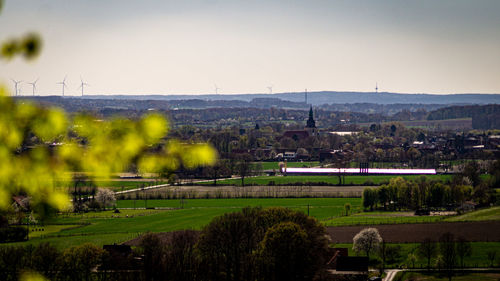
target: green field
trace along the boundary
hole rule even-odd
[[[60,231],[78,227],[81,226],[77,224],[71,225],[65,224],[63,225],[54,225],[34,226],[30,226],[29,231],[29,238],[36,238],[56,233],[60,232]]]
[[[261,199],[241,198],[231,199],[201,199],[177,200],[117,200],[117,207],[121,209],[117,214],[113,210],[80,214],[61,214],[46,222],[45,226],[36,226],[37,230],[43,227],[43,231],[30,231],[30,241],[15,244],[50,242],[61,248],[79,244],[83,242],[91,242],[98,245],[110,243],[119,243],[137,236],[147,231],[158,232],[165,232],[184,229],[200,229],[207,224],[215,217],[225,213],[238,211],[247,206],[258,207],[256,206],[267,207],[280,206],[307,213],[316,218],[326,226],[378,224],[418,223],[444,221],[462,221],[496,219],[500,213],[500,207],[481,210],[456,217],[426,216],[412,216],[412,212],[362,212],[362,198],[265,198]],[[344,217],[344,206],[347,202],[351,204],[351,215]],[[150,207],[161,208],[165,209],[143,209],[146,205]],[[133,209],[135,201],[135,207],[140,209]]]
[[[335,216],[340,216],[344,208],[344,204],[348,202],[352,205],[352,211],[361,211],[362,198],[263,198],[259,199],[243,198],[233,198],[229,199],[200,199],[182,200],[185,209],[193,209],[199,211],[204,210],[221,209],[238,210],[245,206],[256,207],[272,207],[277,206],[290,208],[296,210],[300,210],[306,213],[309,207],[309,214],[320,220],[326,219]],[[149,207],[174,208],[181,208],[181,200],[147,200],[147,205]],[[134,200],[120,200],[116,202],[118,208],[134,208]],[[135,204],[137,208],[144,207],[146,203],[146,200],[136,200]]]
[[[3,246],[37,245],[41,243],[49,243],[53,245],[60,250],[75,246],[81,245],[85,243],[92,243],[100,247],[107,244],[118,244],[138,237],[141,233],[119,233],[103,234],[101,233],[92,235],[90,234],[86,234],[69,236],[65,236],[64,231],[58,235],[54,235],[49,237],[39,238],[30,239],[29,241],[12,243],[1,244],[0,247]]]
[[[402,164],[404,163],[396,162],[370,162],[370,168],[389,168],[398,167],[398,168],[402,167]],[[353,161],[354,162],[349,162],[348,167],[351,168],[358,168],[360,167],[359,162]]]
[[[99,181],[95,183],[98,187],[111,189],[112,190],[116,192],[117,191],[128,190],[133,189],[150,186],[164,183],[166,182],[162,182],[158,181],[159,182],[151,181]]]
[[[392,224],[415,223],[430,223],[443,221],[444,222],[456,222],[477,221],[500,220],[500,207],[493,207],[491,208],[483,209],[456,216],[413,216],[413,212],[385,212],[381,211],[352,213],[350,216],[344,216],[323,220],[321,221],[326,226],[338,226],[357,225],[380,224]]]
[[[336,176],[258,176],[258,177],[245,178],[245,184],[252,185],[269,185],[270,181],[278,185],[301,183],[325,183],[333,185],[337,185],[340,179]],[[344,176],[344,185],[363,185],[371,182],[376,185],[378,185],[389,181],[390,179],[399,176],[381,175],[360,176],[356,175],[356,176]],[[435,180],[448,181],[452,179],[452,175],[429,175],[425,177],[429,180]],[[228,179],[224,180],[220,180],[216,183],[220,185],[241,185],[241,179]],[[407,180],[415,180],[422,176],[420,175],[411,175],[407,176],[400,176]],[[209,182],[207,183],[199,183],[202,184],[212,184]]]
[[[165,183],[166,182],[158,181],[154,181],[148,180],[138,181],[116,180],[110,180],[108,181],[96,181],[95,180],[94,185],[99,188],[107,188],[112,190],[116,192],[117,191],[127,190],[150,186],[152,185],[161,184]],[[68,183],[62,183],[63,186],[67,187],[70,191],[75,187]]]
[[[311,162],[287,162],[287,167],[313,167],[318,166],[321,164],[317,161],[313,161]],[[263,169],[265,170],[269,170],[276,169],[278,172],[279,168],[279,163],[282,163],[280,162],[256,162],[253,164],[261,164]]]
[[[91,212],[80,214],[82,213],[66,213],[60,214],[46,223],[51,224],[70,224],[72,223],[83,224],[92,219],[100,219],[119,218],[123,218],[134,217],[139,216],[139,217],[151,215],[155,213],[162,212],[159,210],[147,209],[121,209],[118,214],[111,210],[105,211]]]
[[[440,274],[439,273],[413,272],[400,272],[395,276],[394,281],[401,280],[429,281],[445,281],[449,280],[447,276],[444,272]],[[463,273],[459,272],[452,276],[452,280],[459,281],[468,281],[472,280],[477,281],[496,281],[500,280],[500,273],[496,272],[497,273],[482,273],[478,272],[472,273]]]
[[[418,223],[429,223],[442,221],[445,218],[442,216],[413,216],[413,212],[360,212],[349,216],[345,216],[337,217],[321,221],[326,226],[337,226],[379,224],[395,224]]]
[[[200,229],[214,218],[225,213],[238,211],[245,206],[260,206],[264,207],[281,206],[301,211],[322,220],[341,215],[343,211],[345,203],[350,202],[353,211],[359,211],[361,207],[361,198],[300,198],[296,199],[290,198],[270,198],[268,199],[200,199],[184,200],[184,209],[151,210],[139,209],[121,209],[118,215],[112,211],[100,212],[92,212],[84,214],[72,214],[60,215],[46,224],[54,224],[81,225],[81,227],[64,230],[54,233],[42,235],[38,238],[31,239],[29,243],[51,242],[61,248],[71,245],[76,245],[83,242],[90,242],[100,245],[104,243],[120,243],[147,231],[158,232],[165,232],[183,229]],[[147,200],[148,207],[179,208],[181,204],[181,200]],[[133,208],[134,200],[120,200],[116,202],[119,208]],[[145,200],[136,200],[136,207],[144,207]]]
[[[474,221],[495,220],[500,220],[500,207],[491,207],[493,208],[489,208],[476,211],[457,216],[450,218],[447,219],[447,221]]]
[[[500,242],[471,242],[472,249],[472,253],[470,257],[465,257],[464,262],[466,267],[488,267],[489,263],[487,257],[487,252],[493,250],[497,251],[497,255],[500,254]],[[399,267],[400,265],[404,267],[409,267],[413,266],[407,260],[408,254],[415,253],[418,243],[401,243],[397,244],[390,243],[391,246],[398,245],[402,247],[400,252],[401,258],[397,260],[398,261],[388,265],[389,268]],[[349,256],[354,256],[358,255],[352,250],[352,244],[350,243],[346,244],[336,244],[335,247],[344,248],[349,248]],[[427,264],[426,260],[422,258],[418,258],[415,264],[415,268],[426,268]],[[432,267],[432,260],[431,265]]]

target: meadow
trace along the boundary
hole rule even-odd
[[[361,205],[361,198],[279,198],[252,199],[238,198],[240,199],[204,199],[178,200],[147,200],[147,206],[166,209],[162,210],[144,209],[146,200],[117,200],[117,207],[126,209],[120,209],[120,213],[114,213],[112,210],[79,214],[62,214],[45,223],[49,225],[64,225],[59,232],[38,233],[36,239],[35,237],[28,242],[12,243],[16,244],[50,242],[61,248],[79,244],[83,242],[91,242],[100,246],[104,243],[121,243],[147,231],[156,232],[165,232],[183,229],[193,229],[198,230],[207,224],[215,217],[230,212],[236,212],[247,206],[256,207],[266,207],[281,206],[308,213],[319,220],[323,220],[333,217],[342,215],[345,203],[350,203],[353,211],[360,211]],[[75,224],[81,227],[74,228]],[[135,207],[140,209],[133,209],[135,201]]]
[[[421,223],[450,222],[464,222],[479,221],[500,220],[500,207],[491,207],[493,208],[482,209],[460,215],[450,216],[442,216],[438,215],[428,216],[414,216],[412,212],[386,212],[382,211],[366,212],[353,213],[351,216],[342,216],[324,220],[321,222],[326,226],[337,226],[360,225],[392,224]]]
[[[326,226],[339,226],[362,225],[390,224],[424,223],[429,223],[442,221],[446,217],[442,216],[414,216],[412,212],[360,212],[347,216],[340,216],[324,220],[321,222]]]
[[[200,199],[178,200],[117,200],[117,206],[120,210],[116,214],[113,210],[76,214],[70,213],[60,214],[47,222],[44,227],[35,227],[44,231],[30,231],[30,240],[26,242],[14,243],[10,244],[36,244],[44,242],[54,243],[59,248],[64,248],[86,242],[90,242],[100,246],[111,243],[120,243],[134,238],[147,231],[156,232],[165,232],[186,229],[200,230],[215,217],[231,212],[236,212],[247,206],[254,207],[269,207],[280,206],[303,212],[316,218],[326,226],[393,224],[424,223],[446,221],[468,221],[496,219],[500,214],[500,207],[496,207],[477,211],[458,216],[447,217],[439,216],[413,216],[411,212],[362,212],[362,198],[264,198],[260,199],[242,198],[230,199]],[[351,211],[349,216],[345,216],[344,206],[347,202],[351,205]],[[148,207],[157,209],[145,209],[146,203]]]
[[[497,255],[500,254],[500,242],[471,242],[472,250],[471,256],[465,258],[464,261],[466,267],[488,267],[489,264],[487,256],[487,252],[493,250],[497,252]],[[386,244],[392,246],[397,246],[401,247],[400,253],[400,257],[397,261],[392,263],[388,263],[388,267],[398,267],[403,264],[407,268],[411,268],[412,264],[407,260],[409,253],[415,253],[416,255],[416,250],[419,244],[417,243],[390,243]],[[426,259],[417,256],[417,259],[415,263],[415,268],[426,268],[427,264]],[[353,244],[349,243],[344,243],[342,244],[336,244],[335,247],[344,248],[348,248],[349,254],[351,256],[356,254],[352,249]],[[435,260],[436,259],[432,259],[431,265],[432,267]]]
[[[99,188],[106,188],[111,190],[115,192],[129,190],[154,185],[167,183],[162,181],[157,181],[149,179],[131,180],[116,180],[98,180],[93,183],[93,185]],[[69,183],[65,182],[66,183],[61,183],[62,186],[66,187],[71,191],[75,187]],[[85,185],[90,185],[90,183],[86,183]]]
[[[298,167],[302,168],[303,167],[315,167],[320,165],[320,161],[306,161],[304,162],[287,162],[287,167]],[[279,163],[283,163],[282,162],[278,162],[274,161],[276,162],[254,162],[254,164],[261,164],[264,171],[265,170],[270,170],[274,169],[279,170]]]
[[[277,185],[295,184],[299,183],[304,184],[308,183],[317,184],[325,183],[331,185],[339,185],[339,176],[292,176],[261,176],[245,178],[245,185],[272,185],[273,183]],[[372,175],[366,176],[357,175],[353,176],[344,176],[344,185],[378,185],[388,183],[391,178],[398,177],[391,175]],[[439,174],[437,175],[426,175],[425,177],[429,180],[440,180],[444,182],[452,180],[452,175],[443,175]],[[241,185],[241,179],[226,179],[217,181],[218,185]],[[407,180],[416,180],[422,176],[420,175],[406,175],[401,177]],[[208,182],[206,183],[198,183],[202,185],[207,185],[212,183]]]
[[[500,220],[500,206],[496,207],[478,210],[474,212],[467,213],[457,216],[451,217],[446,220],[451,222],[458,221],[475,221],[496,220]]]
[[[445,281],[449,280],[448,276],[444,272],[440,273],[430,272],[432,273],[424,272],[400,272],[394,277],[393,281],[407,280],[430,281]],[[459,272],[454,274],[452,280],[459,281],[467,281],[471,280],[480,281],[496,281],[500,280],[500,273],[496,272],[472,272],[474,273],[466,272]]]

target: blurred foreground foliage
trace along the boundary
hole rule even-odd
[[[136,167],[139,172],[165,174],[178,169],[181,165],[187,168],[193,168],[203,165],[213,165],[217,156],[215,150],[207,144],[182,144],[177,141],[165,139],[168,129],[168,122],[160,114],[149,114],[136,121],[124,119],[99,120],[90,115],[80,114],[69,119],[63,111],[57,108],[45,108],[25,101],[16,102],[8,96],[5,88],[0,86],[0,210],[9,208],[12,196],[22,194],[31,197],[30,204],[37,213],[42,215],[52,209],[64,210],[71,207],[68,192],[57,184],[61,182],[70,182],[74,179],[84,177],[91,181],[97,178],[108,178],[111,174],[125,171],[131,167]]]
[[[40,36],[36,33],[29,33],[19,38],[13,38],[9,39],[2,43],[0,50],[0,57],[9,60],[13,58],[17,55],[22,55],[26,59],[30,60],[36,58],[40,54],[42,47],[42,40]]]

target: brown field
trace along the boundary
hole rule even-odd
[[[463,237],[472,242],[500,242],[500,221],[485,221],[483,222],[430,223],[414,224],[380,225],[372,226],[378,229],[385,241],[392,243],[412,243],[421,242],[426,238],[437,240],[443,233],[450,232],[457,237]],[[354,236],[361,230],[371,226],[356,226],[328,227],[327,231],[333,242],[340,243],[352,243]]]
[[[445,223],[400,224],[390,225],[380,225],[372,226],[379,230],[380,234],[386,242],[393,243],[416,243],[421,242],[426,238],[430,238],[437,241],[441,235],[449,231],[457,237],[463,237],[472,242],[500,242],[500,221],[485,221],[483,222],[467,222]],[[334,243],[352,243],[354,236],[361,230],[371,226],[346,226],[342,227],[327,227],[327,232]],[[171,236],[173,232],[166,232],[157,234],[161,240],[167,241]],[[125,242],[126,245],[136,246],[140,244],[141,237]],[[192,231],[196,233],[199,231]]]
[[[192,195],[197,198],[222,198],[245,197],[303,197],[307,196],[312,197],[361,197],[362,193],[366,186],[247,186],[243,187],[239,186],[176,186],[169,186],[150,190],[137,192],[139,194],[146,193],[153,196],[167,193],[176,194],[188,194],[188,198]]]

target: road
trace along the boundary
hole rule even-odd
[[[387,274],[386,277],[382,280],[387,281],[392,281],[397,274],[397,273],[401,271],[400,269],[393,269],[391,270],[387,270],[386,272]]]

